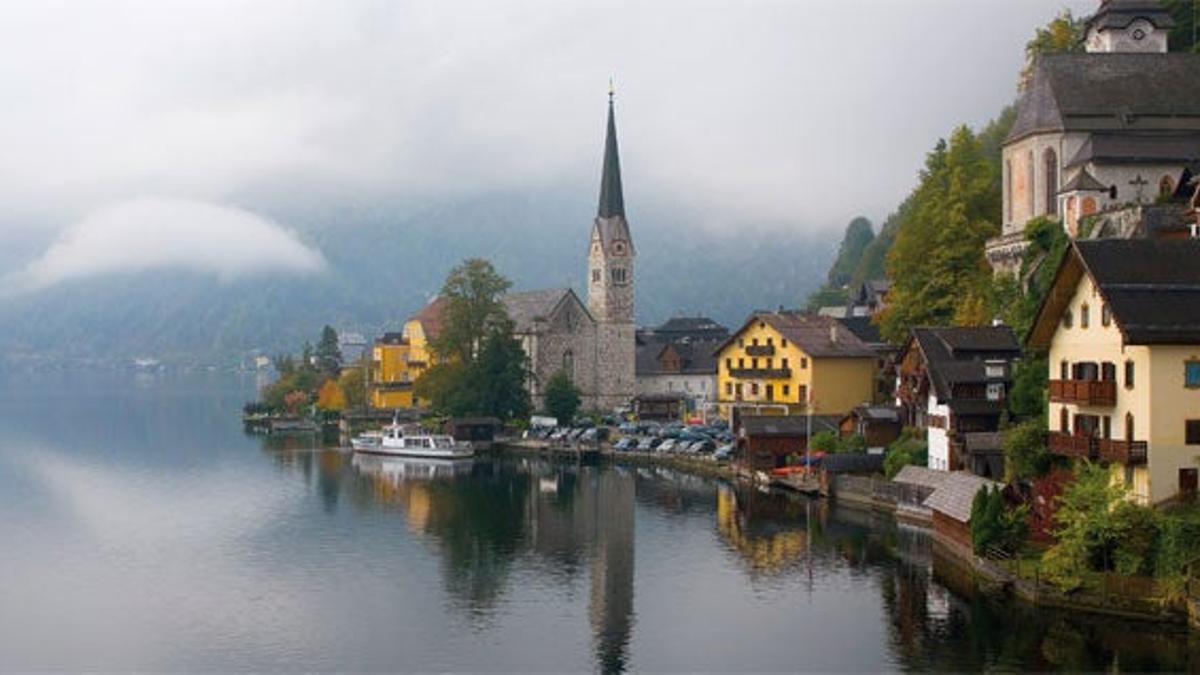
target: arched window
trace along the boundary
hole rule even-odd
[[[1035,160],[1033,151],[1031,150],[1027,153],[1026,164],[1026,176],[1025,183],[1027,199],[1028,215],[1030,219],[1036,215],[1035,205],[1036,186],[1035,177]]]
[[[1094,197],[1089,196],[1082,199],[1081,216],[1086,217],[1095,214],[1097,211],[1097,204]]]
[[[1173,179],[1169,175],[1165,175],[1160,179],[1159,186],[1159,197],[1168,197],[1174,194],[1175,187]]]
[[[563,354],[563,360],[562,367],[564,372],[573,379],[575,374],[574,369],[574,356],[572,350],[568,349]]]
[[[1107,327],[1111,325],[1112,317],[1111,310],[1107,303],[1103,303],[1101,311],[1101,321],[1103,326]]]
[[[1012,163],[1010,159],[1006,159],[1004,165],[1003,174],[1004,194],[1005,224],[1012,223],[1012,207]]]
[[[1057,215],[1058,211],[1057,201],[1058,183],[1058,170],[1057,155],[1053,149],[1047,149],[1044,154],[1045,177],[1045,186],[1046,212],[1051,215]]]

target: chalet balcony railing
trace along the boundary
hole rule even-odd
[[[1116,382],[1112,380],[1051,380],[1049,384],[1050,400],[1057,403],[1067,403],[1090,406],[1111,406],[1116,404]]]
[[[1100,439],[1098,445],[1099,460],[1127,464],[1143,464],[1147,463],[1148,447],[1147,441],[1130,441],[1110,439]]]
[[[731,377],[744,378],[769,379],[790,379],[792,375],[791,368],[776,368],[772,369],[760,368],[733,368],[729,370]]]
[[[757,357],[766,356],[773,356],[775,353],[775,347],[772,345],[752,345],[745,348],[746,355]]]
[[[1061,432],[1050,432],[1048,438],[1048,448],[1051,453],[1063,456],[1093,459],[1097,459],[1100,439],[1084,436],[1078,436]]]

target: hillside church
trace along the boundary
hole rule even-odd
[[[583,409],[606,411],[629,405],[635,393],[634,246],[625,213],[612,93],[610,92],[598,211],[594,218],[588,243],[586,305],[570,287],[507,293],[502,300],[530,362],[527,383],[535,408],[542,408],[545,384],[560,370],[567,373],[580,391]],[[436,299],[408,321],[402,339],[405,343],[433,341],[441,326],[442,300]]]

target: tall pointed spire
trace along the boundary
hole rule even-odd
[[[607,131],[602,173],[602,180],[599,201],[598,216],[602,218],[608,218],[625,215],[624,210],[623,196],[613,102],[614,92],[610,81]]]

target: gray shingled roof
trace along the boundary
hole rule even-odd
[[[1085,267],[1100,289],[1125,337],[1126,344],[1200,344],[1200,239],[1175,240],[1147,239],[1124,240],[1108,239],[1089,241],[1077,241],[1074,246]]]
[[[1109,187],[1101,183],[1085,169],[1080,169],[1076,174],[1065,183],[1059,193],[1061,194],[1076,191],[1086,191],[1107,192]]]
[[[934,391],[940,401],[948,402],[952,400],[953,384],[971,382],[1005,381],[1010,375],[1010,368],[1006,363],[1004,376],[999,379],[986,377],[986,361],[995,360],[1010,361],[1020,356],[1021,350],[1012,329],[1007,326],[988,326],[984,327],[922,327],[912,329],[910,345],[914,344],[921,350]],[[990,405],[997,406],[996,402],[986,402]]]
[[[1032,133],[1056,131],[1117,131],[1121,132],[1156,131],[1200,133],[1200,55],[1183,53],[1065,53],[1043,55],[1037,60],[1031,84],[1018,103],[1018,112],[1008,138],[1010,142]]]
[[[808,428],[808,418],[803,415],[767,415],[751,416],[741,417],[742,428],[747,435],[754,436],[795,436],[806,437]],[[840,416],[818,415],[812,415],[811,426],[814,435],[822,431],[828,431],[839,432]]]
[[[1190,164],[1200,161],[1200,133],[1192,135],[1158,134],[1129,134],[1097,133],[1090,136],[1064,167],[1069,168],[1089,163],[1102,164]]]
[[[838,319],[826,316],[803,314],[791,311],[777,312],[757,312],[749,317],[745,324],[718,347],[718,351],[734,341],[738,335],[758,321],[772,326],[784,337],[814,358],[860,358],[875,357],[877,352]]]
[[[944,471],[939,471],[916,465],[906,465],[893,477],[893,482],[935,488],[940,487],[950,474]]]
[[[1099,30],[1125,28],[1134,21],[1140,18],[1148,20],[1157,28],[1172,28],[1175,23],[1166,9],[1162,6],[1158,0],[1103,0],[1096,13],[1089,18],[1086,23],[1088,28],[1094,27]]]
[[[573,291],[568,288],[560,288],[508,293],[502,299],[509,317],[515,323],[515,333],[528,333],[534,331],[538,322],[549,320],[561,303],[570,301],[579,302]],[[584,314],[588,316],[586,307],[579,303]]]
[[[943,483],[924,501],[924,505],[934,511],[942,513],[962,523],[969,523],[972,505],[976,494],[981,488],[999,486],[996,482],[985,479],[966,472],[953,472],[948,474]]]
[[[672,340],[666,337],[651,334],[641,336],[635,350],[635,371],[637,376],[650,376],[676,373],[663,370],[660,357],[669,345],[680,355],[681,367],[677,374],[688,375],[715,375],[717,371],[717,358],[715,352],[719,342],[715,340]]]

